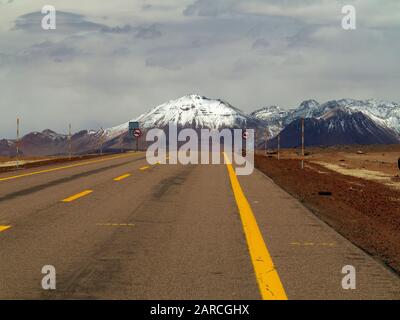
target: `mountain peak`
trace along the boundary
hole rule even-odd
[[[351,115],[357,112],[357,111],[341,106],[340,106],[333,109],[329,110],[321,116],[316,119],[322,119],[327,120],[335,117],[339,118],[343,118],[347,116]]]
[[[212,99],[196,94],[189,94],[175,100],[171,100],[152,109],[147,113],[140,116],[135,120],[140,122],[141,127],[146,128],[166,128],[169,124],[173,124],[179,127],[204,128],[214,129],[227,128],[260,127],[263,125],[261,121],[245,113],[226,102],[219,99]]]
[[[313,99],[309,99],[304,101],[300,104],[300,108],[305,108],[312,109],[318,107],[320,105],[317,101]]]
[[[182,97],[182,98],[186,98],[196,100],[204,99],[209,100],[207,97],[197,94],[193,94],[192,92],[192,94],[188,94]]]

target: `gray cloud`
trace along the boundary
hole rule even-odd
[[[72,60],[80,54],[76,48],[69,46],[64,43],[57,43],[50,41],[46,41],[44,42],[38,43],[31,46],[30,48],[23,52],[23,56],[27,56],[30,60],[33,57],[38,59],[47,57],[51,59],[52,61],[57,62],[63,62]]]
[[[100,32],[107,33],[122,34],[131,33],[133,30],[132,26],[128,25],[124,25],[126,26],[120,27],[119,26],[113,27],[103,26],[100,30]]]
[[[82,15],[68,12],[58,11],[56,15],[57,27],[56,32],[66,32],[70,33],[73,32],[96,31],[100,30],[105,27],[100,24],[88,21],[86,17]],[[27,14],[20,16],[15,20],[14,30],[21,30],[29,32],[38,32],[43,33],[43,30],[41,26],[41,22],[44,16],[41,12],[32,12]]]
[[[252,46],[253,49],[264,49],[270,47],[270,42],[267,40],[263,38],[260,38],[255,40]]]
[[[212,0],[196,0],[194,3],[187,6],[183,12],[187,16],[203,16],[216,17],[224,14],[228,14],[234,12],[235,5],[240,2],[237,0],[222,0],[218,1]]]
[[[134,2],[127,0],[116,0],[112,3],[86,0],[84,6],[74,1],[53,0],[54,5],[61,10],[57,12],[57,31],[51,32],[43,31],[40,27],[43,15],[39,12],[42,2],[38,0],[31,0],[24,11],[14,4],[6,6],[8,1],[3,0],[4,18],[0,22],[0,85],[2,89],[0,127],[0,137],[13,136],[16,115],[24,119],[23,132],[49,127],[64,133],[70,121],[75,129],[106,127],[121,123],[138,115],[155,105],[191,92],[227,100],[248,112],[266,104],[292,107],[310,96],[321,101],[344,97],[357,98],[380,98],[399,101],[400,65],[398,61],[400,26],[400,2],[396,0],[345,0],[195,0],[191,1],[161,0]],[[340,28],[340,8],[344,2],[357,5],[359,25],[355,32],[346,32]]]
[[[153,39],[158,38],[162,36],[162,32],[159,29],[160,25],[156,24],[151,24],[153,25],[145,26],[140,26],[138,27],[136,32],[135,37],[139,39]]]

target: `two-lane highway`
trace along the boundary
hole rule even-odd
[[[62,165],[44,167],[0,175],[0,298],[52,299],[56,298],[81,299],[282,299],[358,299],[367,298],[400,299],[399,277],[357,248],[324,224],[257,170],[253,175],[237,178],[230,165],[148,165],[142,152]],[[57,273],[57,290],[47,292],[41,288],[42,267],[46,265],[54,265]],[[344,290],[341,285],[341,268],[349,264],[355,265],[357,272],[357,290]]]

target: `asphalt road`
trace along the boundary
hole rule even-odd
[[[0,299],[341,299],[400,299],[400,282],[398,276],[335,232],[257,170],[250,176],[236,178],[230,165],[148,165],[142,153],[124,155],[24,170],[0,175]],[[42,268],[47,264],[56,268],[56,290],[45,291],[42,287]],[[356,271],[356,290],[342,289],[342,268],[346,265],[353,265]]]

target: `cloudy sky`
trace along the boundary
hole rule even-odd
[[[189,93],[196,93],[213,98],[221,98],[246,111],[252,111],[263,106],[273,104],[287,108],[296,106],[303,100],[313,98],[321,102],[339,98],[375,98],[399,102],[400,76],[400,0],[104,0],[0,0],[0,137],[14,138],[16,116],[22,117],[23,133],[51,128],[59,132],[66,132],[69,122],[77,130],[114,126],[133,118],[154,106]],[[346,4],[354,5],[357,10],[357,30],[347,32],[341,28],[341,7]],[[44,31],[41,27],[42,7],[49,4],[55,6],[57,13],[57,30]]]

